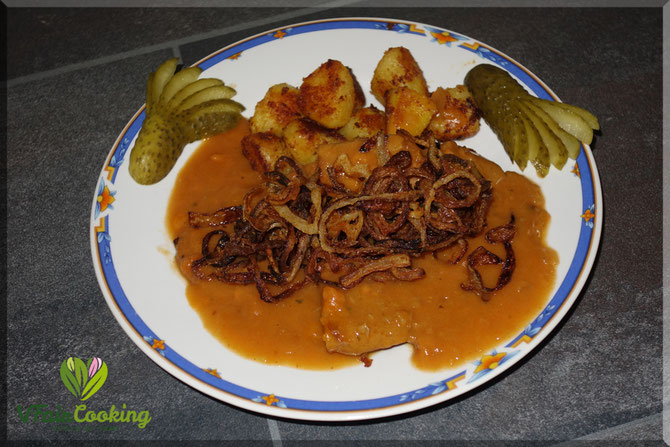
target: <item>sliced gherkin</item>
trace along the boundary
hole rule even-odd
[[[130,175],[139,183],[145,185],[155,183],[166,176],[172,168],[186,143],[183,133],[175,123],[169,121],[159,114],[151,114],[144,121],[133,149],[130,155],[129,166]]]
[[[548,101],[535,101],[536,104],[542,108],[559,126],[567,132],[573,135],[579,140],[589,145],[592,141],[593,131],[590,125],[579,115],[575,113],[570,109],[555,105],[559,103]]]
[[[224,86],[223,81],[216,79],[197,79],[202,70],[196,67],[187,68],[174,74],[178,60],[174,58],[162,63],[157,70],[150,75],[147,84],[145,119],[129,158],[129,173],[134,180],[145,185],[156,183],[165,177],[172,169],[186,144],[224,132],[235,126],[241,117],[241,112],[245,109],[242,105],[230,99],[236,93],[233,89]],[[214,89],[209,92],[200,93],[209,89]],[[178,107],[185,103],[183,110]]]
[[[550,159],[553,166],[560,170],[564,166],[567,161],[568,155],[564,144],[551,130],[542,119],[538,116],[524,104],[519,102],[519,108],[531,122],[538,132],[541,138],[548,150]]]
[[[221,99],[231,99],[236,93],[236,91],[230,87],[223,85],[219,85],[206,88],[197,92],[183,100],[183,101],[174,108],[174,113],[180,113],[200,104],[207,103],[205,102]]]
[[[518,165],[521,170],[524,170],[528,161],[529,144],[525,126],[519,114],[518,114],[512,119],[516,132],[516,137],[514,149],[514,155],[513,160]]]
[[[171,58],[161,64],[151,76],[147,90],[147,96],[146,100],[147,108],[147,112],[150,112],[158,103],[161,95],[165,86],[174,74],[178,63],[178,58]]]
[[[198,67],[188,67],[177,72],[166,84],[162,92],[159,100],[162,107],[165,107],[174,96],[177,93],[183,89],[183,88],[197,80],[202,71],[202,69]]]
[[[579,141],[573,136],[565,131],[547,114],[543,108],[539,107],[531,101],[524,101],[524,104],[531,109],[534,113],[540,117],[555,135],[560,138],[566,148],[569,157],[574,160],[579,155],[580,149]]]
[[[193,107],[176,116],[176,120],[180,123],[183,133],[188,140],[194,141],[215,135],[231,128],[238,122],[244,107],[235,101],[228,99],[219,99],[206,102]]]
[[[166,107],[169,110],[173,110],[188,97],[201,90],[211,87],[225,84],[220,79],[212,78],[202,78],[204,79],[199,79],[187,85],[175,94],[169,102]]]
[[[581,147],[578,140],[590,144],[592,137],[592,130],[599,127],[598,120],[586,110],[567,104],[544,100],[532,96],[507,71],[489,64],[481,64],[472,68],[465,77],[465,84],[472,94],[474,100],[484,119],[498,137],[511,159],[523,170],[528,161],[534,166],[539,176],[544,177],[548,172],[550,164],[561,170],[569,157],[576,158]]]

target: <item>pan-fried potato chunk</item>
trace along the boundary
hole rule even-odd
[[[298,102],[299,91],[297,88],[285,83],[281,83],[270,87],[262,100],[257,103],[254,114],[250,119],[250,128],[253,133],[270,132],[278,136],[282,136],[284,129],[288,123],[295,119],[300,117]]]
[[[346,125],[340,129],[340,133],[348,140],[352,140],[358,138],[369,138],[375,135],[380,131],[384,130],[385,124],[385,116],[383,112],[373,106],[358,109]]]
[[[300,164],[308,164],[317,160],[317,150],[320,145],[327,143],[333,143],[344,140],[344,137],[334,130],[325,128],[310,120],[302,118],[293,121],[286,126],[284,133],[284,141],[291,157]]]
[[[323,126],[332,129],[340,128],[348,122],[356,107],[363,106],[364,97],[361,101],[362,90],[354,79],[349,68],[345,67],[341,62],[334,60],[328,60],[303,80],[298,99],[298,103],[300,110],[304,115]]]
[[[375,69],[371,85],[371,92],[380,103],[385,104],[385,96],[386,92],[392,89],[402,87],[407,87],[424,96],[428,96],[428,91],[427,84],[422,71],[410,51],[403,47],[394,47],[387,50]]]
[[[461,85],[451,88],[438,88],[432,93],[431,98],[437,107],[437,112],[433,117],[428,127],[438,141],[443,142],[449,140],[453,140],[465,138],[475,135],[479,130],[480,125],[478,112],[471,94],[465,85]]]
[[[407,87],[400,87],[400,88],[389,90],[386,95],[386,113],[387,117],[386,126],[386,134],[394,134],[401,129],[406,131],[413,136],[418,136],[424,131],[437,111],[437,108],[430,98],[415,91]]]
[[[272,171],[277,160],[282,156],[291,156],[282,138],[270,132],[264,132],[262,133],[253,133],[244,137],[242,141],[242,150],[243,154],[249,161],[253,169],[259,172],[267,172]]]

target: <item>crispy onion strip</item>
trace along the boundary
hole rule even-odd
[[[383,166],[390,160],[390,155],[387,146],[386,135],[380,131],[375,137],[375,144],[373,148],[377,156],[378,166]]]
[[[511,242],[515,234],[514,216],[512,215],[509,223],[492,229],[487,232],[486,238],[489,243],[503,243],[506,253],[506,258],[504,261],[495,254],[480,246],[469,255],[467,264],[470,282],[467,284],[461,284],[461,287],[465,290],[471,291],[480,296],[482,300],[489,301],[491,293],[501,289],[510,282],[515,266],[515,257]],[[484,285],[480,274],[476,267],[486,265],[498,265],[502,263],[502,269],[495,286],[491,288]]]
[[[312,205],[312,223],[298,216],[286,205],[274,205],[273,208],[281,217],[300,231],[306,234],[313,235],[317,234],[319,230],[318,223],[321,212],[321,205],[322,199],[320,186],[313,184],[307,184],[307,186],[310,190]]]
[[[267,195],[266,193],[265,199],[272,205],[282,205],[297,198],[301,186],[305,181],[302,171],[294,160],[286,156],[282,156],[275,162],[275,170],[265,174]]]
[[[324,167],[333,185],[320,185],[316,174],[308,180],[297,163],[289,157],[280,157],[272,170],[264,175],[264,183],[251,189],[245,196],[240,206],[221,209],[211,214],[189,212],[189,223],[193,228],[214,227],[202,240],[202,258],[190,264],[194,275],[205,280],[217,280],[235,284],[255,284],[263,302],[277,302],[310,282],[324,283],[343,288],[353,287],[365,278],[378,281],[400,280],[412,281],[425,277],[425,271],[412,266],[410,257],[449,248],[447,262],[460,262],[467,252],[467,243],[464,238],[482,232],[491,198],[490,182],[483,178],[474,165],[452,154],[443,154],[431,136],[424,136],[428,159],[419,167],[413,165],[410,151],[401,151],[391,156],[387,146],[387,136],[381,132],[366,141],[360,151],[374,150],[379,166],[370,172],[368,167],[351,163],[345,154],[340,154],[332,165]],[[507,284],[514,268],[514,254],[510,247],[514,229],[513,220],[508,225],[495,228],[486,234],[487,242],[504,244],[508,254],[504,261],[481,247],[468,256],[469,283],[461,286],[487,299],[490,292]],[[486,288],[476,267],[492,263],[504,265],[495,288]],[[234,223],[233,232],[219,227]],[[348,191],[345,184],[361,192]]]
[[[409,256],[406,254],[392,254],[369,262],[353,272],[339,278],[339,282],[342,287],[346,289],[353,287],[362,281],[364,277],[370,274],[387,270],[394,268],[400,268],[409,267],[411,263]]]
[[[447,191],[442,191],[446,197],[442,197],[438,198],[441,204],[450,208],[463,208],[471,206],[476,202],[480,195],[481,189],[481,183],[475,176],[468,172],[463,170],[459,170],[449,174],[445,175],[441,177],[436,181],[428,192],[426,199],[425,210],[427,214],[430,210],[430,206],[434,200],[436,200],[438,190],[444,186],[448,186],[453,181],[464,179],[468,180],[473,186],[464,198],[460,199],[456,199],[453,195]]]
[[[422,195],[420,192],[412,191],[402,191],[404,192],[377,194],[375,195],[365,195],[357,197],[339,199],[329,205],[324,211],[321,216],[318,229],[319,241],[323,250],[330,253],[336,252],[337,250],[328,239],[327,224],[331,215],[336,211],[347,206],[352,206],[360,202],[377,200],[382,201],[401,201],[405,202],[415,200]],[[372,253],[382,251],[373,247]],[[365,252],[367,250],[361,249]]]
[[[287,297],[299,289],[311,282],[310,278],[306,276],[303,280],[295,281],[286,287],[279,293],[272,293],[266,281],[262,277],[260,269],[255,259],[251,258],[251,261],[249,265],[249,271],[251,274],[254,282],[259,293],[260,299],[268,303],[275,303],[280,300]]]
[[[198,228],[206,226],[214,227],[219,226],[223,226],[236,221],[242,217],[242,206],[233,206],[220,209],[210,214],[201,213],[189,211],[188,216],[189,225],[193,228]]]

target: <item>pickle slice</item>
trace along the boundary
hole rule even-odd
[[[515,130],[515,134],[514,156],[513,160],[519,167],[522,171],[526,168],[528,161],[529,148],[528,137],[524,123],[521,118],[521,114],[517,112],[514,115],[512,119]]]
[[[129,172],[132,178],[139,183],[145,185],[156,183],[165,177],[172,169],[186,144],[227,131],[237,124],[244,109],[242,105],[230,99],[237,92],[217,79],[197,79],[203,70],[197,67],[189,67],[175,74],[178,60],[173,58],[160,65],[157,70],[150,74],[147,82],[145,119],[129,158]]]
[[[139,183],[145,185],[155,183],[167,175],[174,165],[185,145],[183,134],[177,126],[165,119],[159,114],[150,114],[144,121],[135,144],[131,152],[129,162],[129,173]]]
[[[165,86],[174,74],[178,63],[178,58],[171,58],[160,65],[150,78],[148,87],[147,88],[147,96],[146,101],[148,114],[158,103],[161,95]]]
[[[557,107],[571,112],[579,116],[594,130],[599,130],[600,128],[598,119],[592,114],[588,111],[580,107],[565,103],[543,99],[538,98],[534,98],[533,101],[537,103],[543,103],[551,107]]]
[[[194,141],[208,137],[225,131],[233,127],[239,119],[244,108],[241,104],[229,99],[219,99],[200,104],[187,110],[176,116],[177,120],[180,124],[185,137],[190,141]]]
[[[542,108],[537,106],[531,101],[524,101],[524,104],[530,108],[533,112],[541,118],[554,134],[560,138],[566,148],[568,155],[571,159],[575,160],[579,154],[581,146],[578,140],[573,136],[564,131]]]
[[[521,110],[537,130],[549,153],[551,164],[560,170],[564,166],[567,161],[567,150],[562,142],[551,130],[544,122],[542,119],[520,101],[518,103]]]
[[[198,67],[188,67],[178,72],[168,81],[163,90],[160,97],[160,102],[161,106],[165,107],[173,97],[177,93],[183,89],[186,86],[193,83],[199,76],[202,72],[202,69]]]
[[[586,144],[591,144],[593,135],[592,127],[577,114],[568,109],[555,105],[560,103],[548,101],[536,101],[536,104],[555,120],[558,125],[567,132]]]
[[[183,100],[181,103],[174,108],[174,113],[180,113],[200,104],[207,103],[205,102],[221,99],[231,99],[236,93],[236,91],[230,87],[223,85],[219,85],[206,88],[197,92]]]
[[[166,108],[171,111],[173,110],[188,97],[203,89],[219,85],[224,85],[222,80],[214,78],[202,78],[204,79],[199,79],[184,87],[174,95],[167,105]]]
[[[531,164],[536,170],[539,177],[544,177],[548,174],[550,166],[549,154],[547,149],[540,137],[538,132],[532,124],[524,114],[519,114],[526,130],[528,145],[528,158]]]
[[[540,99],[533,96],[505,70],[489,64],[481,64],[472,68],[465,77],[465,84],[473,95],[473,99],[484,119],[498,137],[511,159],[523,170],[528,161],[534,166],[539,176],[544,177],[548,172],[550,164],[561,170],[569,157],[575,159],[579,154],[581,147],[579,140],[589,145],[593,137],[593,129],[599,129],[598,119],[585,109],[567,104]]]

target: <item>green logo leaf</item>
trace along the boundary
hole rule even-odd
[[[102,361],[98,370],[90,377],[88,382],[82,391],[81,400],[84,401],[94,395],[102,386],[105,382],[107,378],[108,372],[107,365]],[[90,365],[91,360],[89,360]]]
[[[66,388],[76,397],[82,401],[86,400],[93,396],[102,386],[105,383],[108,373],[107,365],[98,357],[93,357],[85,364],[81,359],[74,357],[70,357],[62,362],[60,369],[60,376]]]
[[[60,369],[60,375],[61,379],[66,387],[75,397],[80,398],[81,388],[74,375],[74,361],[71,356],[70,358],[64,361],[63,362]],[[72,370],[68,367],[72,364]]]

